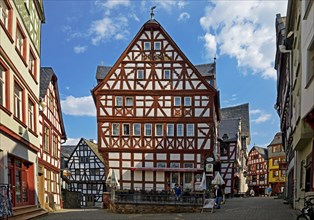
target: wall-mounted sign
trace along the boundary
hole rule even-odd
[[[214,161],[214,158],[212,157],[207,157],[206,160],[206,162],[211,163],[215,162]]]

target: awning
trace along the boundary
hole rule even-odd
[[[155,167],[131,167],[131,170],[134,171],[150,171],[167,172],[203,172],[203,169],[197,168],[163,168],[157,167],[159,168]]]

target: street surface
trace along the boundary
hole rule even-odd
[[[207,211],[202,213],[167,213],[145,214],[116,214],[104,209],[66,209],[50,213],[46,216],[38,219],[43,220],[79,220],[83,219],[94,220],[102,219],[115,220],[165,220],[169,219],[174,220],[189,220],[194,219],[201,220],[205,219],[216,220],[254,220],[258,219],[265,220],[276,220],[274,219],[283,220],[296,220],[297,215],[300,211],[291,209],[289,205],[284,204],[284,200],[271,197],[255,197],[251,198],[237,198],[227,199],[226,204],[222,205],[220,209],[215,209],[213,214]]]

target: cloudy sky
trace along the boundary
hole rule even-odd
[[[97,140],[97,130],[94,103],[90,92],[96,85],[96,70],[99,65],[113,65],[146,21],[150,19],[150,8],[156,5],[155,18],[164,28],[193,64],[212,63],[216,56],[217,68],[217,85],[221,95],[221,107],[228,107],[241,104],[250,103],[251,148],[254,144],[265,148],[279,130],[279,118],[273,107],[276,99],[276,73],[274,69],[275,47],[275,19],[277,14],[286,15],[287,0],[261,1],[250,0],[182,1],[170,0],[172,1],[110,0],[106,1],[76,0],[70,1],[49,0],[44,2],[46,21],[42,28],[42,66],[49,66],[53,68],[58,77],[58,82],[64,121],[68,139],[67,144],[76,144],[80,138],[93,139]]]

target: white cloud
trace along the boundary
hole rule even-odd
[[[215,36],[209,33],[206,33],[203,37],[203,39],[205,42],[204,46],[207,52],[207,58],[212,59],[215,57],[216,57],[217,44]]]
[[[250,110],[250,114],[261,114],[262,110],[258,109],[252,109],[254,110]]]
[[[186,12],[184,12],[180,14],[178,20],[179,21],[185,21],[189,19],[190,19],[190,14]]]
[[[129,33],[126,28],[128,23],[128,22],[127,18],[123,17],[116,17],[114,21],[112,19],[108,17],[104,17],[103,19],[99,20],[93,21],[90,27],[89,32],[92,37],[92,44],[96,45],[100,42],[111,38],[118,39],[124,39],[126,35],[130,34]]]
[[[273,62],[275,54],[275,15],[278,13],[284,14],[286,10],[287,1],[262,1],[258,0],[246,1],[222,1],[214,0],[212,5],[206,8],[204,16],[200,19],[200,23],[205,32],[204,37],[205,43],[207,34],[215,33],[219,55],[227,55],[236,59],[238,67],[244,70],[242,71],[251,70],[255,74],[260,74],[262,78],[267,79],[269,78],[276,79],[276,73],[273,67]],[[206,42],[205,44],[205,49],[210,55],[212,52],[212,48],[208,47]]]
[[[63,144],[61,145],[77,145],[81,138],[67,138],[67,141]]]
[[[271,118],[271,114],[263,114],[261,113],[257,119],[253,119],[252,122],[258,124],[263,123],[267,121]]]
[[[67,115],[80,116],[96,116],[96,111],[94,102],[92,96],[79,97],[67,96],[65,100],[61,100],[61,104],[63,113]]]
[[[87,46],[76,46],[73,48],[75,53],[78,54],[84,53],[87,49]]]

